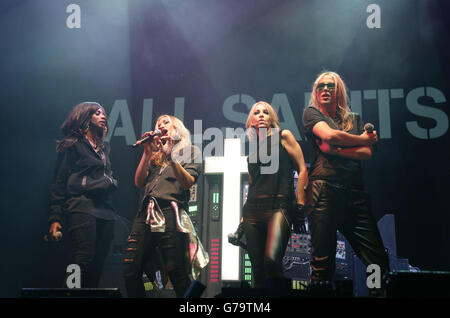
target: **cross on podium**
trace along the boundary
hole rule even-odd
[[[205,174],[215,174],[219,173],[223,174],[222,234],[221,239],[222,243],[221,264],[221,280],[239,280],[239,255],[239,247],[233,245],[228,243],[228,233],[234,233],[240,221],[240,204],[241,174],[248,172],[246,156],[241,156],[241,139],[237,138],[224,139],[224,156],[220,157],[205,157]]]

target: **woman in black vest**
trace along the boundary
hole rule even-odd
[[[282,260],[290,236],[292,223],[297,226],[296,232],[303,232],[305,217],[303,211],[307,178],[307,171],[301,148],[289,130],[279,130],[279,122],[277,114],[267,102],[257,102],[251,109],[246,123],[247,131],[250,142],[250,154],[248,160],[248,167],[250,183],[247,200],[243,208],[243,221],[248,251],[252,265],[254,285],[255,288],[281,288],[284,283],[282,264]],[[294,170],[298,170],[297,198],[294,192]]]

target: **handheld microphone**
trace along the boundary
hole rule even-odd
[[[228,242],[233,245],[238,246],[244,249],[247,249],[247,244],[240,240],[240,237],[238,233],[229,233],[228,236]]]
[[[368,132],[366,133],[373,133],[374,127],[374,125],[370,123],[366,123],[364,127],[364,130]]]
[[[57,231],[55,235],[57,237],[55,238],[49,233],[44,235],[44,241],[49,242],[56,242],[60,241],[63,235],[61,231]]]
[[[228,235],[228,239],[229,241],[233,240],[237,240],[238,239],[238,235],[235,233],[229,233]]]
[[[136,141],[136,143],[131,146],[134,148],[139,146],[143,143],[149,140],[153,140],[153,138],[157,136],[161,136],[162,134],[162,132],[158,129],[157,129],[153,131],[153,135],[149,135],[141,139]]]
[[[374,125],[370,123],[366,123],[364,126],[364,130],[369,134],[372,134],[374,129]],[[375,143],[372,145],[372,149],[375,151],[377,151],[377,145]]]

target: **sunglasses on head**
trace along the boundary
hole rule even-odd
[[[317,85],[317,89],[320,91],[324,90],[326,86],[329,89],[327,90],[333,91],[335,88],[335,83],[320,83]]]

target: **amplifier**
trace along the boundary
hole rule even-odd
[[[308,282],[309,284],[310,278],[310,261],[311,249],[310,234],[300,234],[292,233],[291,237],[288,243],[285,254],[283,258],[283,262],[284,276],[293,280],[293,281]]]

